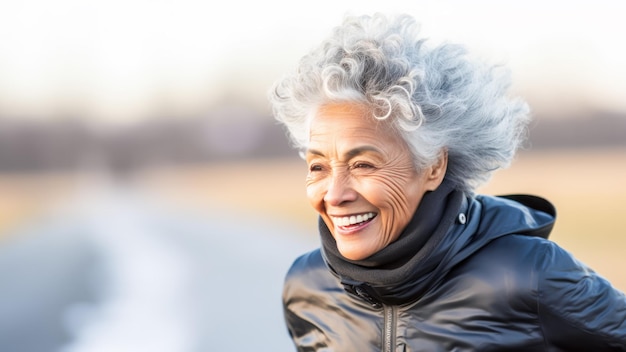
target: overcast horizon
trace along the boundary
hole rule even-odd
[[[258,5],[252,2],[229,2],[216,7],[202,1],[182,1],[164,0],[156,3],[145,0],[126,1],[28,0],[0,4],[0,116],[9,116],[42,118],[70,116],[108,123],[131,123],[138,120],[166,116],[197,116],[226,103],[259,110],[267,109],[266,92],[271,83],[296,65],[298,59],[339,24],[344,14],[373,13],[380,7],[377,1],[322,2],[310,7],[277,0]],[[537,0],[511,3],[483,0],[468,3],[454,0],[430,1],[389,1],[384,5],[387,13],[408,12],[421,21],[423,34],[435,41],[446,40],[465,44],[474,52],[491,60],[506,62],[513,71],[514,90],[530,102],[534,110],[547,115],[564,115],[584,109],[626,112],[626,101],[622,98],[626,87],[626,45],[619,37],[626,32],[626,24],[620,19],[620,1],[581,2]]]

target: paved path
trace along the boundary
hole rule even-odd
[[[169,209],[131,189],[107,188],[69,204],[55,216],[30,224],[0,246],[0,351],[39,352],[130,352],[293,351],[283,323],[280,298],[283,275],[296,254],[312,249],[316,244],[314,236],[292,226],[246,214],[229,214],[214,208],[197,214]]]

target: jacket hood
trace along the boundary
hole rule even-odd
[[[437,212],[436,225],[427,235],[427,240],[413,240],[405,244],[387,249],[387,256],[407,257],[398,265],[373,265],[370,260],[363,263],[344,260],[337,252],[327,228],[320,220],[320,232],[322,236],[324,258],[332,272],[339,277],[346,291],[376,306],[382,304],[403,304],[410,303],[418,299],[435,286],[459,263],[471,256],[496,238],[513,234],[548,238],[555,220],[556,212],[552,204],[543,198],[529,195],[488,196],[482,195],[471,197],[465,195],[458,191],[449,191],[443,195],[444,203],[437,205],[436,201],[431,201],[434,207],[443,206],[443,210]],[[413,219],[409,224],[402,236],[409,238],[423,235],[424,226],[420,226],[419,207]],[[407,244],[413,245],[407,253]]]

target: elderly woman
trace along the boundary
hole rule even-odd
[[[417,25],[411,17],[350,17],[321,45],[303,58],[296,72],[278,82],[270,94],[275,117],[285,125],[295,145],[301,150],[309,169],[306,184],[308,200],[320,216],[321,248],[297,258],[287,275],[284,288],[284,314],[291,337],[301,351],[626,351],[626,296],[548,238],[556,213],[550,203],[538,197],[521,195],[496,197],[475,194],[475,187],[487,180],[494,170],[508,165],[522,141],[529,117],[526,103],[506,96],[509,80],[500,68],[472,60],[462,47],[450,44],[434,46],[418,36]]]

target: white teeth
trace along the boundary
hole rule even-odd
[[[334,222],[337,226],[345,226],[352,225],[363,222],[367,221],[373,218],[375,214],[371,212],[369,213],[343,217],[334,217],[332,218]]]

